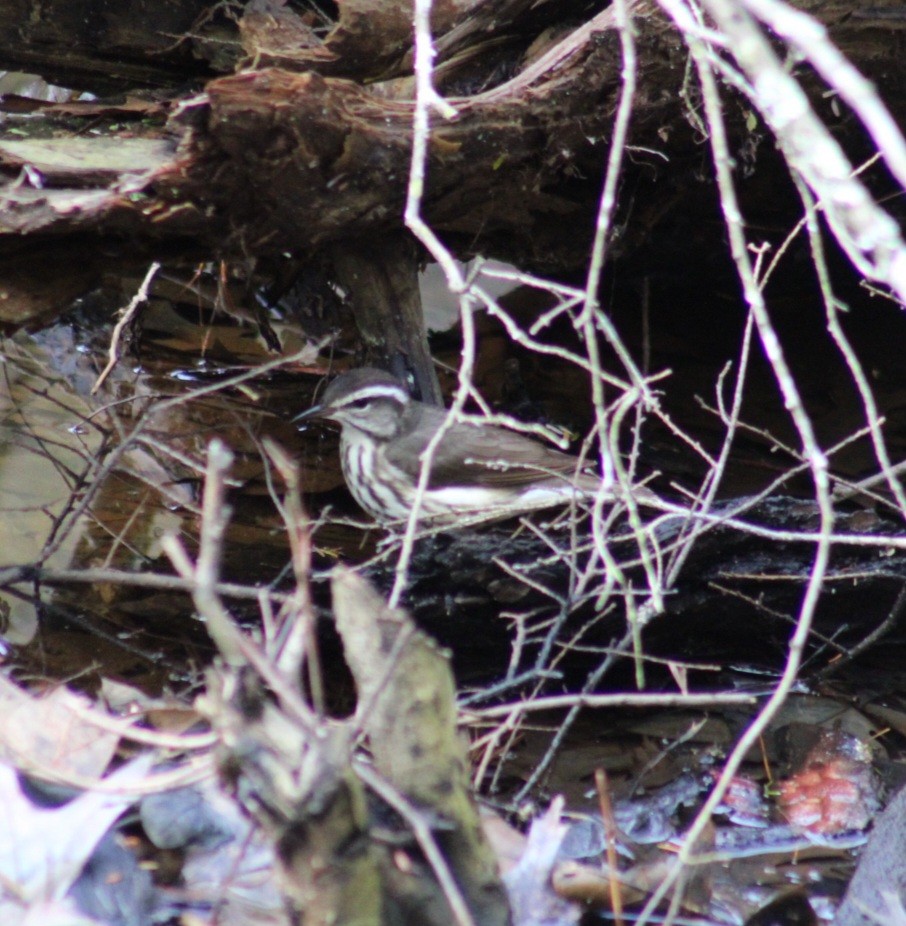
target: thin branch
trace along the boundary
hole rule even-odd
[[[100,374],[91,390],[91,395],[95,395],[99,390],[117,364],[121,356],[120,345],[123,332],[134,321],[139,309],[148,300],[148,290],[153,279],[159,270],[161,265],[154,261],[150,266],[140,286],[135,295],[123,311],[119,320],[113,329],[108,354],[108,362]]]
[[[846,157],[845,152],[813,110],[801,86],[785,68],[758,25],[736,0],[701,0],[703,5],[728,37],[732,53],[751,83],[754,103],[778,139],[790,166],[800,173],[821,204],[834,235],[856,267],[868,278],[887,284],[906,304],[906,243],[895,220],[875,202]],[[896,128],[880,117],[885,111],[864,93],[864,84],[854,85],[851,65],[843,71],[828,41],[818,41],[821,29],[811,28],[804,46],[816,67],[833,71],[842,78],[841,93],[846,95],[868,125],[876,130],[883,145],[891,145],[891,161],[906,179],[906,159],[901,156],[903,141]],[[791,17],[780,18],[777,12],[791,13],[785,5],[765,0],[746,0],[745,5],[776,22],[782,30]],[[673,0],[660,0],[670,16],[679,5]],[[797,18],[795,28],[804,28]]]

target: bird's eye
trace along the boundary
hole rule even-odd
[[[363,409],[367,408],[370,403],[370,398],[361,398],[356,400],[349,403],[350,407],[357,409]]]

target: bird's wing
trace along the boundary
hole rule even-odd
[[[570,481],[577,472],[577,460],[519,433],[496,427],[487,428],[457,421],[446,431],[434,454],[429,485],[434,488],[456,485],[477,485],[516,488],[536,482],[546,475],[561,476]],[[446,417],[442,410],[422,407],[418,409],[420,418],[418,428],[393,442],[387,449],[387,460],[418,479],[421,455],[429,441]]]

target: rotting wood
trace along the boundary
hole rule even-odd
[[[89,236],[99,244],[88,256],[95,277],[111,261],[179,258],[184,261],[257,257],[291,252],[303,260],[350,239],[400,232],[411,142],[412,90],[407,2],[383,5],[377,14],[370,0],[340,3],[339,21],[331,25],[295,14],[278,3],[249,4],[239,22],[212,19],[206,9],[186,0],[174,22],[155,22],[142,49],[139,21],[123,25],[134,10],[103,11],[107,28],[94,37],[98,80],[165,86],[181,61],[192,78],[275,62],[284,69],[249,70],[210,81],[201,95],[185,96],[166,128],[142,129],[173,144],[173,155],[143,160],[111,180],[43,160],[51,185],[33,184],[20,159],[9,157],[0,213],[0,256],[15,251],[20,268],[32,266],[28,251],[46,249],[45,237]],[[458,119],[433,124],[423,211],[434,229],[463,256],[490,252],[523,266],[559,273],[584,265],[623,62],[609,9],[590,15],[585,6],[563,4],[554,20],[536,19],[525,0],[496,0],[481,4],[435,4],[436,82],[458,109]],[[652,159],[626,169],[633,220],[613,243],[612,253],[629,251],[670,215],[701,165],[700,140],[687,122],[680,95],[687,48],[650,1],[633,2],[640,80],[633,108],[633,152],[652,151]],[[841,49],[878,82],[895,116],[906,110],[895,2],[883,0],[869,11],[854,3],[801,3],[822,18]],[[56,48],[59,68],[75,75],[90,72],[90,40],[79,31],[62,34],[72,14],[51,3],[34,22],[18,7],[0,12],[0,63],[24,67],[43,59],[45,75],[55,77],[47,49]],[[726,116],[744,141],[751,112],[730,106]],[[101,151],[135,132],[128,123],[119,133],[90,139]],[[272,47],[286,27],[297,40],[289,50]],[[161,71],[142,77],[131,69],[144,54],[145,67]],[[847,131],[847,118],[829,114],[837,130]],[[91,2],[72,7],[90,20]],[[27,321],[26,313],[11,312],[6,321]]]
[[[269,699],[249,672],[238,676],[211,670],[203,706],[222,742],[220,758],[222,772],[250,813],[273,835],[280,865],[285,896],[298,917],[303,910],[305,926],[380,926],[384,923],[380,857],[384,851],[369,839],[365,790],[351,770],[352,748],[347,727],[325,725],[319,736],[312,736]]]
[[[443,405],[439,384],[427,346],[427,338],[418,285],[418,256],[412,241],[399,233],[378,240],[341,243],[334,249],[333,262],[338,282],[348,290],[358,328],[369,353],[365,362],[388,369],[405,381],[411,373],[417,386],[417,398],[436,405]]]
[[[440,926],[464,920],[450,914],[451,888],[466,905],[465,918],[483,926],[506,926],[510,922],[509,903],[471,795],[466,745],[456,730],[455,686],[447,656],[400,611],[389,609],[367,582],[349,571],[337,570],[333,584],[335,614],[358,691],[358,710],[352,721],[318,721],[316,729],[302,722],[278,690],[272,693],[250,667],[214,668],[208,672],[207,693],[199,704],[219,736],[221,772],[247,808],[274,836],[287,898],[307,926],[322,924],[372,926],[401,922]],[[376,773],[424,824],[442,855],[441,861],[452,881],[445,886],[433,876],[406,824],[366,801],[365,784]],[[374,758],[374,772],[357,765],[353,752],[361,724]]]
[[[85,231],[114,238],[125,233],[150,256],[177,239],[223,256],[307,249],[380,229],[399,228],[408,167],[412,88],[404,60],[381,77],[365,86],[341,76],[361,78],[367,49],[388,29],[396,38],[384,46],[404,49],[397,5],[377,24],[364,31],[360,4],[342,4],[340,22],[319,47],[298,50],[293,70],[253,70],[211,81],[204,96],[183,101],[185,120],[170,123],[182,145],[179,156],[148,171],[144,182],[108,186],[109,195],[81,210],[59,210],[51,224],[44,213],[47,203],[25,191],[7,190],[5,214],[15,209],[15,220],[0,231],[65,234]],[[562,223],[591,229],[597,186],[619,84],[620,55],[606,11],[577,29],[550,28],[552,48],[510,52],[515,76],[483,88],[480,63],[515,29],[523,4],[500,0],[463,18],[437,24],[438,82],[461,113],[455,123],[435,123],[424,211],[438,232],[486,250],[521,254],[526,263],[574,264],[580,249],[566,251]],[[686,52],[662,17],[647,4],[634,5],[642,81],[633,110],[634,144],[654,146],[681,172],[694,142],[677,99]],[[832,4],[816,10],[831,25],[833,36],[858,64],[861,51],[895,113],[904,103],[896,83],[900,66],[892,45],[896,33],[879,7],[874,20],[850,4]],[[273,18],[274,12],[251,9],[249,19]],[[271,59],[250,53],[249,63],[260,64]],[[657,202],[670,196],[661,182]],[[496,18],[484,35],[478,27]]]
[[[420,631],[403,611],[390,608],[365,580],[348,570],[335,570],[332,585],[335,617],[358,692],[357,716],[369,738],[376,769],[424,814],[438,821],[436,839],[477,923],[488,926],[509,923],[509,908],[492,851],[485,838],[471,793],[466,745],[457,732],[456,690],[448,655]],[[410,884],[418,879],[408,877],[410,893],[400,899],[415,903],[416,923],[450,923],[444,900],[426,887]]]

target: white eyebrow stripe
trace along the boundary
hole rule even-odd
[[[409,398],[405,391],[400,387],[387,384],[388,385],[375,384],[375,385],[355,390],[338,403],[335,407],[342,407],[346,405],[366,399],[375,398],[388,398],[393,399],[403,404],[408,402]]]

